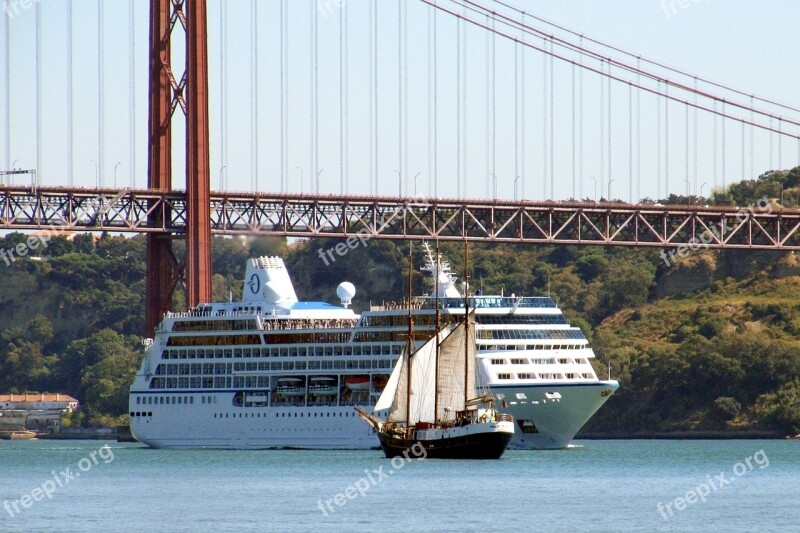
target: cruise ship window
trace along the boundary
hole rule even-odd
[[[137,397],[136,400],[136,404],[139,405],[140,405],[141,398],[139,397]]]

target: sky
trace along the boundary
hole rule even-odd
[[[608,196],[629,200],[663,197],[669,192],[707,194],[711,189],[776,168],[798,165],[800,143],[729,121],[725,128],[708,113],[691,111],[616,82],[601,84],[599,76],[556,59],[551,66],[543,54],[470,25],[463,32],[462,84],[458,84],[457,23],[454,16],[434,10],[420,0],[255,0],[225,0],[208,0],[212,189],[337,193],[543,200]],[[54,185],[146,187],[147,148],[147,1],[101,0],[104,39],[99,47],[98,1],[72,0],[72,121],[70,134],[68,0],[8,1],[0,30],[3,70],[0,166],[38,170],[40,184]],[[793,0],[613,0],[507,0],[527,12],[628,51],[765,98],[800,107],[800,56],[796,52],[800,2]],[[176,119],[173,187],[184,189],[183,126]],[[376,27],[377,102],[372,106],[370,8],[377,6]],[[311,49],[313,13],[318,20],[318,99],[313,98]],[[41,69],[41,131],[37,144],[36,65]],[[405,17],[406,61],[399,61],[398,19]],[[281,6],[286,10],[285,68],[281,70]],[[340,25],[346,21],[347,54],[340,54]],[[36,10],[41,14],[41,41],[37,63]],[[181,70],[183,47],[173,49],[177,72]],[[314,142],[312,112],[318,108],[318,131]],[[769,109],[797,121],[799,112]],[[436,22],[435,63],[430,27]],[[541,48],[543,40],[526,36],[526,42]],[[449,0],[435,0],[444,7],[453,8]],[[98,80],[102,58],[102,99]],[[282,104],[281,79],[286,85]],[[573,98],[573,69],[577,88]]]

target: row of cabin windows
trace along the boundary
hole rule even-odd
[[[337,417],[337,413],[300,413],[287,413],[275,413],[275,418],[326,418]],[[261,418],[261,413],[218,413],[220,414],[215,413],[213,418]],[[353,417],[357,416],[357,413],[339,412],[338,417]],[[264,418],[267,418],[267,413],[264,413]]]
[[[522,344],[516,345],[491,345],[479,344],[477,348],[480,351],[525,350],[523,351],[542,350],[579,350],[588,348],[588,345],[584,344],[578,344],[560,345],[556,344],[552,345],[526,345]]]
[[[307,363],[303,361],[296,361],[245,363],[194,363],[172,364],[159,364],[155,372],[155,376],[212,376],[229,375],[233,372],[255,372],[329,369],[356,370],[385,369],[391,368],[393,362],[389,359],[373,360],[347,361],[312,361]]]
[[[400,355],[403,346],[399,345],[335,346],[264,348],[197,349],[167,349],[162,352],[162,359],[209,359],[265,357],[292,357],[321,356]]]
[[[512,373],[497,373],[497,380],[509,380],[518,379],[522,380],[535,379],[549,380],[560,379],[565,379],[569,380],[574,379],[596,379],[593,373],[568,373],[564,374],[548,373],[520,373],[516,374]]]
[[[188,404],[190,405],[195,403],[195,398],[192,396],[155,396],[150,395],[146,396],[136,396],[136,405],[175,405]],[[203,404],[208,404],[217,403],[217,396],[206,396],[204,395],[200,397],[200,402]]]
[[[507,364],[518,365],[536,364],[537,365],[560,364],[588,364],[587,359],[583,358],[570,359],[572,358],[542,359],[536,358],[532,359],[522,358],[512,358],[508,360],[500,358],[491,358],[491,365],[503,365]]]
[[[535,329],[516,330],[512,329],[481,329],[477,330],[477,338],[480,340],[512,340],[516,339],[559,340],[563,339],[568,340],[574,339],[585,340],[585,337],[580,329],[574,328],[572,329],[559,329],[555,330]]]

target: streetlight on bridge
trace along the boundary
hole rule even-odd
[[[597,203],[597,181],[596,177],[591,176],[589,177],[594,183],[594,202]]]

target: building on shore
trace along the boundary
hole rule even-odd
[[[60,429],[61,417],[74,411],[78,408],[79,404],[78,400],[66,394],[0,394],[0,430],[36,429],[37,430],[56,431]]]

